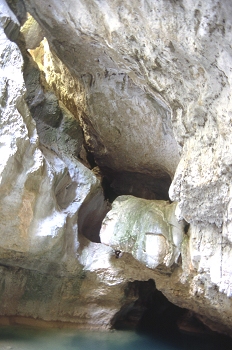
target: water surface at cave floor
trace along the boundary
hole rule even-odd
[[[44,330],[14,326],[0,326],[0,349],[3,350],[64,350],[82,350],[86,349],[91,350],[141,350],[143,349],[150,350],[219,350],[232,349],[231,345],[226,341],[218,339],[207,339],[200,337],[195,337],[183,335],[175,339],[162,339],[145,335],[141,335],[131,331],[112,331],[108,332],[94,331],[82,331],[62,329],[56,330]]]

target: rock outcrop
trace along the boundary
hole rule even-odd
[[[112,210],[106,216],[102,224],[100,235],[101,242],[112,247],[116,251],[118,251],[123,254],[125,252],[132,254],[133,257],[148,267],[154,269],[163,265],[169,268],[179,261],[181,246],[184,236],[184,227],[183,222],[178,222],[175,216],[175,210],[176,204],[172,204],[162,201],[150,201],[130,196],[120,196],[114,201]]]
[[[231,76],[231,26],[232,6],[229,0],[192,1],[123,1],[69,0],[62,2],[55,0],[8,0],[15,16],[2,0],[1,6],[1,67],[2,71],[1,88],[1,230],[0,261],[2,272],[0,314],[25,316],[50,320],[68,321],[91,327],[109,327],[114,315],[126,301],[125,291],[130,281],[155,279],[156,286],[172,303],[192,311],[207,325],[213,329],[229,334],[232,326],[231,213]],[[101,233],[102,242],[112,247],[98,243],[101,224],[104,217]],[[24,26],[27,10],[33,18]],[[120,253],[114,254],[114,250],[125,252],[120,259],[116,259]],[[110,209],[110,203],[119,195],[131,195],[117,198]]]

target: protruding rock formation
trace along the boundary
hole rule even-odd
[[[100,233],[101,242],[112,247],[116,251],[130,253],[134,258],[138,260],[146,266],[153,269],[163,265],[170,268],[174,263],[177,263],[180,256],[180,252],[184,234],[184,227],[183,222],[178,222],[175,216],[175,210],[176,204],[172,204],[162,201],[150,201],[129,196],[121,196],[114,201],[112,210],[105,216]]]

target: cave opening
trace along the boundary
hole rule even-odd
[[[96,162],[94,155],[85,144],[83,151],[79,159],[86,166],[93,171],[96,176],[100,180],[104,197],[104,204],[102,201],[101,195],[99,193],[89,197],[85,201],[81,206],[78,217],[78,229],[81,234],[93,242],[100,243],[100,231],[103,219],[107,213],[111,208],[111,205],[118,196],[125,195],[131,195],[135,197],[151,200],[161,200],[170,201],[168,192],[172,181],[170,175],[162,171],[160,171],[153,175],[143,173],[128,171],[116,171],[105,166],[100,167]]]
[[[156,287],[154,280],[151,279],[147,281],[140,281],[128,282],[125,292],[125,303],[120,310],[114,317],[112,320],[112,328],[119,330],[135,330],[139,332],[168,337],[173,337],[178,331],[178,321],[186,314],[187,310],[179,307],[171,303]]]
[[[136,172],[130,171],[114,171],[106,167],[101,167],[102,180],[102,184],[104,192],[105,197],[111,204],[119,195],[132,195],[136,197],[145,199],[154,200],[169,200],[169,195],[168,191],[172,181],[170,175],[164,172],[160,172],[153,175],[145,173]]]
[[[131,195],[140,198],[151,200],[161,200],[170,201],[169,194],[169,190],[172,180],[171,176],[163,169],[158,169],[152,173],[146,169],[144,172],[123,170],[116,170],[109,167],[106,165],[100,165],[95,158],[93,150],[90,150],[86,142],[84,140],[84,146],[81,153],[78,158],[86,166],[94,172],[96,176],[100,179],[104,194],[105,199],[111,204],[118,196],[125,195]]]
[[[103,190],[105,199],[111,204],[118,196],[125,195],[132,195],[136,197],[151,200],[163,200],[170,201],[169,194],[169,190],[172,180],[170,175],[163,170],[158,170],[154,173],[133,171],[123,170],[115,170],[105,165],[103,166],[98,164],[95,159],[93,152],[89,150],[87,145],[85,144],[83,148],[85,152],[82,152],[78,157],[81,162],[95,173],[100,180]]]
[[[177,306],[172,303],[165,297],[161,291],[157,290],[155,280],[151,279],[147,281],[138,281],[128,282],[124,292],[125,296],[124,304],[121,308],[115,315],[111,321],[112,329],[121,330],[133,330],[140,334],[145,334],[170,344],[178,346],[178,349],[186,349],[186,346],[195,348],[197,342],[206,349],[218,349],[216,344],[224,344],[224,349],[230,349],[232,342],[231,338],[212,331],[199,320],[196,314],[189,310]]]
[[[100,168],[93,162],[94,166],[92,170],[100,180],[104,197],[104,202],[102,201],[101,194],[97,193],[87,198],[81,206],[78,217],[78,225],[79,233],[81,233],[92,242],[100,243],[100,231],[102,222],[107,212],[111,209],[111,205],[118,196],[125,195],[131,195],[140,198],[151,200],[169,200],[168,192],[171,181],[169,174],[162,174],[157,177],[146,174],[125,171],[119,172],[112,171],[108,168]]]

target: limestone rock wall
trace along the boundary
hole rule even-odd
[[[103,16],[103,22],[97,16],[97,4],[82,2],[66,2],[60,15],[53,19],[53,23],[41,23],[40,17],[49,18],[56,7],[55,3],[41,2],[37,11],[42,11],[40,16],[36,18],[48,35],[50,44],[60,58],[67,66],[73,75],[82,80],[86,92],[87,114],[82,115],[87,143],[94,154],[96,160],[99,165],[108,167],[118,171],[126,170],[157,174],[174,174],[179,158],[176,142],[174,138],[170,120],[170,108],[160,96],[155,94],[151,88],[137,83],[144,81],[140,72],[131,72],[130,65],[119,54],[119,47],[113,48],[104,35],[106,29]],[[113,16],[114,7],[105,4],[102,9],[109,12],[109,18]],[[27,1],[28,11],[33,14],[34,4]],[[65,33],[61,28],[65,21],[73,24],[65,26]],[[88,37],[82,30],[83,24],[88,33],[94,32]],[[78,7],[77,16],[72,15],[75,11],[71,6]],[[145,143],[142,135],[146,135]],[[93,11],[88,12],[91,6]],[[88,25],[93,28],[88,30]],[[115,8],[119,5],[115,3]],[[82,31],[84,35],[79,35]],[[135,78],[137,73],[139,77]]]
[[[86,291],[93,291],[92,286],[98,275],[99,265],[90,268],[87,261],[89,256],[94,260],[110,259],[112,249],[104,246],[97,246],[84,239],[78,231],[78,222],[85,219],[77,212],[88,199],[88,213],[92,210],[92,198],[97,197],[98,215],[104,215],[107,207],[100,182],[92,172],[76,159],[83,142],[83,136],[79,125],[73,115],[61,103],[57,104],[55,97],[51,91],[48,99],[47,91],[43,91],[43,86],[39,86],[36,66],[28,64],[28,59],[24,61],[19,47],[7,38],[4,31],[19,34],[19,23],[7,6],[1,2],[1,87],[1,128],[1,173],[0,200],[1,216],[0,231],[1,235],[0,254],[0,265],[1,273],[0,286],[0,316],[21,316],[50,321],[69,321],[81,326],[96,327],[109,327],[111,317],[121,306],[123,290],[120,284],[116,283],[115,294],[108,287],[110,277],[106,275],[113,275],[112,269],[105,264],[105,277],[101,278],[102,292],[93,300]],[[59,124],[51,125],[50,120],[54,105],[59,112]],[[38,109],[42,107],[45,115],[40,116]],[[28,105],[36,117],[36,122],[32,117]],[[102,299],[106,300],[105,308],[102,307]],[[85,245],[88,253],[86,257]],[[53,102],[47,105],[48,100]]]
[[[10,313],[7,289],[2,288],[5,302],[1,314],[17,314],[56,320],[69,320],[87,325],[109,326],[110,320],[123,303],[124,291],[127,282],[135,279],[146,280],[153,277],[158,288],[175,304],[193,310],[209,327],[229,334],[232,326],[231,283],[231,131],[231,30],[232,6],[229,0],[211,0],[206,2],[189,0],[177,1],[123,1],[68,0],[64,2],[53,0],[23,0],[14,4],[20,20],[24,17],[20,11],[25,7],[39,24],[57,58],[48,53],[39,58],[47,82],[39,86],[41,75],[29,59],[24,59],[27,63],[24,75],[26,91],[22,77],[22,57],[16,45],[7,40],[3,32],[3,71],[1,107],[5,116],[2,120],[3,153],[1,210],[2,265],[12,267],[12,276],[16,276],[15,267],[29,269],[29,276],[36,265],[39,274],[46,272],[53,280],[55,270],[64,282],[57,287],[51,283],[51,293],[60,298],[60,308],[52,313],[49,299],[41,310],[44,300],[37,294],[37,309],[32,311],[18,295]],[[93,240],[97,237],[90,219],[105,215],[107,210],[99,180],[78,161],[83,143],[82,132],[71,132],[82,124],[86,146],[100,168],[106,168],[112,172],[148,175],[157,180],[169,176],[173,179],[169,194],[174,204],[163,204],[172,211],[172,221],[164,219],[166,228],[160,229],[166,238],[154,241],[156,222],[155,215],[141,220],[138,238],[149,225],[150,240],[155,250],[142,252],[141,247],[130,250],[121,245],[123,227],[134,234],[135,226],[130,214],[131,207],[121,208],[120,199],[116,200],[102,225],[103,241],[115,248],[126,250],[121,259],[116,259],[112,249],[85,239],[82,234]],[[13,40],[18,34],[17,20],[2,3],[2,25]],[[189,223],[191,228],[181,228],[177,243],[171,226],[180,225],[176,220]],[[26,276],[25,283],[19,288],[21,295],[34,286]],[[168,254],[167,241],[175,253],[165,266],[165,258]],[[16,67],[14,78],[7,67],[9,52],[13,52],[8,65]],[[146,253],[158,262],[158,267],[147,262]],[[47,70],[44,57],[54,65],[54,70]],[[111,240],[112,226],[120,228],[120,236],[115,229],[115,238]],[[23,95],[36,121],[36,127],[27,108]],[[18,281],[16,277],[11,277],[8,286]],[[144,205],[138,204],[135,209],[140,213]],[[41,55],[36,48],[32,56]],[[50,269],[50,262],[57,267]]]
[[[230,126],[231,101],[230,94],[231,34],[231,5],[229,0],[221,2],[213,0],[206,2],[185,1],[181,2],[165,1],[155,2],[151,1],[131,3],[116,1],[106,1],[100,3],[93,0],[77,2],[70,0],[61,5],[54,1],[36,3],[32,0],[25,0],[27,7],[44,29],[52,46],[74,75],[80,77],[84,83],[87,91],[88,117],[98,139],[95,149],[96,157],[101,156],[99,162],[117,168],[154,172],[157,167],[164,169],[170,173],[174,174],[179,158],[172,132],[172,126],[182,154],[182,158],[175,175],[171,193],[172,199],[178,201],[182,214],[188,222],[203,222],[221,225],[229,196],[230,165],[230,135],[227,131]],[[142,135],[147,135],[143,138],[143,147],[140,143]],[[98,149],[101,140],[102,150]]]

